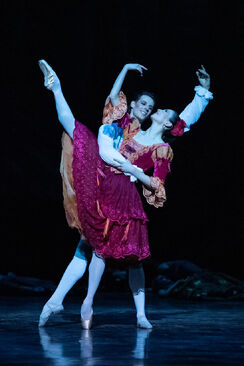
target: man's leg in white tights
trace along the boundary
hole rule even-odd
[[[75,284],[83,275],[86,269],[87,264],[87,260],[86,259],[82,259],[75,256],[74,256],[65,271],[55,291],[51,297],[48,301],[52,303],[58,304],[62,304],[63,300],[66,295]]]
[[[40,316],[39,326],[44,326],[51,314],[63,310],[62,303],[66,295],[78,280],[82,277],[85,272],[87,264],[87,252],[83,249],[85,244],[85,240],[86,239],[82,238],[77,247],[75,255],[69,264],[64,273],[55,291],[48,301],[44,306]]]
[[[149,329],[153,327],[147,319],[145,313],[145,277],[143,268],[142,264],[138,266],[133,266],[129,267],[129,285],[132,292],[137,314],[137,323],[138,327],[143,328]]]
[[[92,259],[89,266],[89,271],[88,290],[87,295],[81,307],[81,316],[83,320],[89,320],[91,317],[93,310],[92,311],[93,300],[96,292],[101,280],[105,267],[105,261],[102,257],[98,257],[93,251],[93,254]]]

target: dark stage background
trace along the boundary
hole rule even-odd
[[[2,226],[1,273],[5,274],[10,271],[20,275],[27,275],[53,279],[58,279],[73,255],[79,235],[67,226],[62,205],[61,179],[59,173],[62,128],[58,122],[52,93],[43,87],[43,76],[38,67],[38,59],[45,58],[60,77],[64,94],[76,118],[86,124],[96,133],[100,124],[104,101],[117,75],[125,63],[137,62],[149,67],[143,78],[133,71],[128,73],[123,88],[130,99],[136,90],[145,89],[155,92],[158,96],[160,107],[176,109],[179,113],[194,95],[193,89],[197,82],[195,70],[203,64],[211,75],[211,89],[214,93],[214,98],[197,124],[173,146],[174,154],[172,173],[168,176],[166,185],[168,201],[163,209],[155,209],[144,204],[150,219],[149,230],[152,259],[146,267],[148,273],[159,263],[166,260],[186,259],[211,270],[225,272],[244,279],[243,255],[244,251],[241,236],[241,184],[242,172],[240,128],[242,115],[236,107],[243,104],[242,84],[236,81],[241,72],[243,23],[244,2],[203,0],[195,1],[158,0],[146,1],[85,1],[47,2],[46,1],[1,1],[1,50],[2,92],[1,121],[2,174],[1,183],[1,222]]]

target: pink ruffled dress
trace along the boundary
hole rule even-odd
[[[67,220],[71,227],[76,227],[87,239],[97,254],[107,258],[132,258],[140,261],[150,256],[147,228],[146,223],[148,219],[144,211],[140,196],[134,183],[130,182],[130,177],[126,176],[115,168],[108,165],[100,158],[97,140],[93,133],[85,126],[76,120],[73,136],[73,143],[66,133],[63,137],[63,149],[61,165],[61,172],[63,179],[64,204]],[[170,164],[173,154],[169,144],[157,144],[150,146],[144,146],[135,141],[134,137],[140,129],[139,121],[131,119],[127,111],[127,105],[125,96],[121,91],[120,96],[121,104],[114,108],[109,100],[106,104],[103,115],[103,123],[108,124],[116,121],[123,130],[123,141],[120,147],[120,153],[134,164],[146,171],[154,167],[154,173],[150,180],[153,191],[143,187],[143,193],[148,203],[158,207],[162,206],[166,199],[164,183],[167,174],[170,169]]]

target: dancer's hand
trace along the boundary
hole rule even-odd
[[[199,71],[196,71],[196,74],[198,78],[200,85],[204,88],[208,90],[209,90],[210,86],[210,76],[206,71],[203,65],[200,66],[202,67],[197,70]]]
[[[54,92],[62,88],[61,87],[60,81],[55,72],[48,63],[44,60],[38,60],[39,66],[44,75],[44,86],[48,89],[53,91]]]
[[[147,68],[139,64],[133,63],[129,63],[131,64],[127,64],[123,67],[125,67],[127,71],[130,70],[135,70],[139,72],[140,72],[141,76],[143,76],[143,72],[144,70],[148,70]]]
[[[128,160],[123,161],[118,159],[114,159],[114,161],[119,165],[115,166],[120,170],[125,173],[130,173],[128,174],[134,175],[135,168],[132,163]]]

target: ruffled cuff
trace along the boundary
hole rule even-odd
[[[150,184],[153,190],[154,191],[152,191],[148,189],[143,185],[143,194],[149,204],[155,206],[156,208],[161,207],[162,207],[164,203],[166,200],[166,194],[163,182],[160,178],[156,177],[150,177]]]
[[[198,95],[198,96],[203,97],[208,100],[214,99],[213,98],[213,93],[199,85],[200,86],[196,86],[194,89]]]
[[[121,91],[119,93],[120,104],[114,107],[109,96],[108,98],[107,98],[103,112],[103,116],[102,123],[105,124],[110,124],[120,119],[126,114],[127,110],[127,102],[125,94]]]

